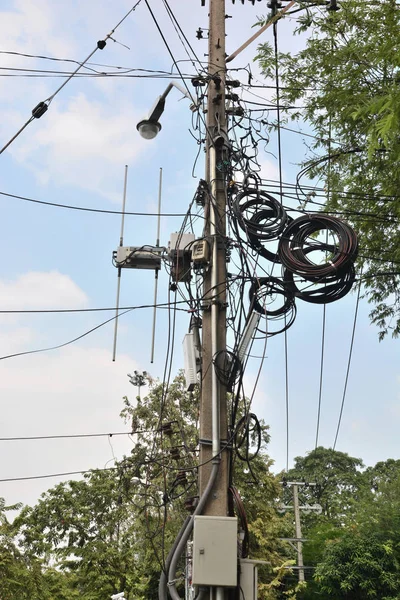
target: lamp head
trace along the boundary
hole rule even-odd
[[[136,127],[142,137],[149,140],[155,138],[161,129],[161,125],[158,121],[150,119],[146,119],[139,122]]]

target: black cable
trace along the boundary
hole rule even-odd
[[[181,79],[186,89],[190,96],[192,96],[184,78],[170,47],[155,16],[148,2],[148,0],[144,0],[147,7],[159,33],[170,56],[173,62],[173,64],[176,68]]]
[[[100,209],[70,205],[49,202],[30,198],[0,191],[0,195],[25,201],[37,204],[45,205],[54,207],[86,212],[110,214],[121,215],[123,214],[129,216],[152,216],[156,217],[160,216],[165,217],[182,217],[186,216],[186,213],[155,213],[135,212]],[[200,218],[202,215],[195,215]]]
[[[55,97],[67,84],[75,75],[89,60],[93,56],[97,50],[102,49],[106,46],[106,42],[121,24],[136,8],[140,4],[141,0],[138,0],[135,5],[131,8],[104,39],[97,42],[95,49],[91,52],[85,60],[78,64],[77,69],[70,75],[67,78],[56,90],[52,95],[37,104],[32,111],[32,115],[10,140],[0,149],[0,153],[1,155],[32,121],[41,117],[48,109],[52,101]]]
[[[352,332],[348,361],[346,373],[343,393],[340,411],[334,442],[333,446],[333,450],[335,450],[337,441],[342,419],[343,412],[347,389],[349,375],[353,349],[355,334],[358,312],[362,279],[361,277],[362,273],[360,273],[360,277],[357,295],[357,297],[354,318]]]
[[[22,310],[0,310],[0,314],[31,314],[74,313],[94,312],[109,311],[115,311],[117,307],[106,307],[104,308],[98,308],[76,309],[44,309]],[[159,303],[155,305],[153,304],[133,306],[120,307],[120,310],[125,310],[125,311],[149,308],[169,308],[169,303]],[[177,301],[176,305],[177,304],[183,304],[187,303],[186,300]],[[178,310],[182,310],[186,312],[188,311],[185,309],[176,309]]]
[[[317,421],[316,436],[315,445],[315,449],[317,448],[318,444],[319,431],[320,423],[321,405],[322,401],[322,390],[323,376],[324,360],[325,338],[326,316],[326,303],[323,306],[323,319],[322,330],[321,353],[320,369],[319,392],[318,402]]]
[[[167,12],[170,17],[171,21],[176,29],[177,28],[183,37],[187,45],[191,51],[194,56],[196,60],[200,65],[202,64],[196,53],[190,43],[181,27],[172,10],[167,0],[163,0],[164,5],[166,8]],[[192,58],[190,56],[181,40],[183,46],[189,58],[193,65],[193,67],[197,69]],[[178,33],[178,37],[180,37],[179,35]]]
[[[281,196],[281,203],[283,200],[283,180],[282,157],[281,134],[280,94],[279,77],[279,61],[278,46],[277,23],[275,21],[273,25],[274,45],[275,69],[275,79],[277,102],[277,125],[278,147],[279,184],[279,189]],[[286,471],[288,471],[289,459],[289,380],[288,357],[288,339],[286,323],[286,315],[285,318],[284,341],[285,374],[285,401],[286,423]]]
[[[88,438],[97,437],[110,437],[126,435],[132,435],[146,433],[152,433],[154,430],[135,430],[137,431],[119,432],[100,433],[80,434],[72,434],[54,435],[36,436],[4,437],[0,437],[0,442],[7,441],[25,441],[38,440],[61,439]]]
[[[113,471],[117,469],[117,467],[107,467],[107,468],[76,471],[56,473],[42,475],[22,477],[6,478],[0,479],[0,483],[20,481],[36,480],[49,478],[70,476],[71,475],[82,475],[88,473],[98,472]]]

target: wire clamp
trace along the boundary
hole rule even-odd
[[[219,439],[220,443],[222,447],[221,449],[230,449],[232,448],[232,444],[225,439]],[[212,446],[212,439],[200,438],[199,440],[199,444],[202,445],[208,446]]]

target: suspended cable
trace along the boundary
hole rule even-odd
[[[22,481],[35,480],[51,478],[63,477],[75,475],[83,475],[89,473],[112,471],[117,470],[117,467],[108,467],[101,469],[95,469],[76,471],[64,472],[48,474],[32,476],[20,477],[6,478],[0,479],[0,483]]]
[[[315,449],[317,448],[319,435],[320,421],[322,394],[323,375],[324,361],[325,338],[326,316],[326,304],[324,304],[323,307],[322,333],[321,350],[320,370],[319,387],[318,405],[317,418],[316,438],[315,443]]]
[[[104,40],[98,41],[96,46],[92,52],[88,56],[85,60],[78,64],[78,66],[56,90],[54,93],[43,101],[39,102],[32,111],[32,115],[10,140],[0,149],[0,154],[2,154],[22,132],[34,119],[38,119],[43,116],[48,109],[52,101],[55,97],[79,71],[99,49],[104,49],[107,40],[112,39],[111,36],[122,23],[136,8],[140,4],[141,0],[138,0],[136,3],[114,27],[109,34],[107,34]]]
[[[333,446],[333,450],[335,450],[337,441],[342,419],[343,411],[346,395],[349,375],[352,356],[355,334],[358,312],[362,279],[362,271],[360,274],[360,279],[358,288],[356,304],[353,324],[351,340],[348,361],[345,380],[340,412],[336,431],[335,438]]]
[[[158,217],[160,216],[165,217],[182,217],[186,216],[186,213],[160,213],[132,212],[103,209],[98,209],[87,207],[82,207],[57,203],[54,203],[17,195],[0,191],[0,195],[21,200],[32,203],[73,210],[86,212],[121,215],[133,216]],[[203,218],[200,214],[195,217]]]
[[[119,432],[97,433],[73,434],[50,435],[34,436],[3,437],[0,437],[0,442],[11,441],[29,441],[40,440],[63,439],[90,438],[123,436],[147,433],[154,433],[154,430],[134,430],[136,431]]]

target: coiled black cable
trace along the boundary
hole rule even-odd
[[[267,327],[265,331],[259,326],[258,331],[270,337],[286,330],[292,325],[295,319],[296,313],[295,297],[293,291],[293,287],[286,286],[285,282],[273,276],[254,279],[249,290],[250,306],[251,309],[266,317],[268,322],[284,320],[284,324],[277,330],[273,330],[271,327]],[[277,298],[282,300],[282,304],[275,307]],[[274,307],[272,309],[272,303],[274,303]]]
[[[286,288],[290,290],[295,297],[307,302],[317,304],[327,304],[338,300],[346,295],[352,287],[355,281],[355,271],[354,266],[351,262],[347,267],[347,270],[343,270],[335,275],[312,281],[310,286],[310,280],[298,278],[295,282],[293,273],[286,269],[284,272],[284,283]]]
[[[278,252],[282,263],[288,271],[301,276],[310,281],[319,281],[325,277],[336,276],[356,259],[358,247],[357,236],[351,227],[337,218],[331,216],[310,214],[301,216],[290,223],[285,230],[279,241]],[[315,234],[323,229],[335,236],[335,243],[324,243],[315,239]],[[318,265],[311,261],[308,256],[314,250],[326,253],[326,261]]]
[[[238,223],[242,230],[258,240],[276,240],[285,229],[287,222],[287,215],[281,204],[272,196],[266,192],[255,188],[245,188],[236,195],[232,205],[233,211]]]

